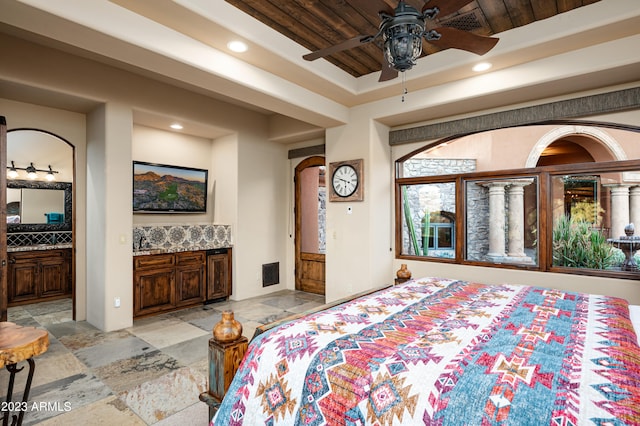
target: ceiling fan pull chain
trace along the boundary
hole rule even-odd
[[[408,92],[406,86],[406,76],[404,70],[402,73],[401,71],[402,83],[402,95],[401,99],[403,103],[405,100],[405,96]]]

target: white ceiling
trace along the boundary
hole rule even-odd
[[[308,62],[301,58],[307,50],[221,0],[0,0],[0,30],[161,80],[171,82],[201,93],[264,113],[287,117],[322,129],[346,123],[354,110],[366,110],[370,116],[390,126],[401,126],[513,104],[532,102],[547,97],[617,85],[636,84],[640,79],[640,0],[605,0],[500,34],[500,43],[482,59],[493,63],[493,69],[482,75],[474,75],[470,68],[481,59],[472,54],[451,49],[422,58],[417,66],[406,73],[407,97],[401,102],[402,78],[379,84],[377,72],[356,79],[324,60]],[[0,74],[0,89],[5,96],[16,92],[36,98],[48,94],[20,87],[20,83],[3,81]],[[232,54],[226,47],[227,42],[238,37],[247,42],[250,50],[243,54]],[[76,108],[87,107],[87,101],[69,96],[58,100]],[[140,111],[136,119],[147,125],[164,118]],[[211,135],[212,129],[200,129],[204,133]]]

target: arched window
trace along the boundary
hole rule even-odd
[[[640,239],[626,237],[631,221],[640,225],[640,150],[638,146],[640,128],[595,123],[591,125],[545,125],[495,130],[432,143],[397,160],[397,229],[396,248],[398,258],[431,260],[499,267],[600,275],[628,276],[637,279],[638,269],[634,259],[640,264]]]

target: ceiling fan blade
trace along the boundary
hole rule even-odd
[[[428,42],[443,48],[453,48],[468,51],[478,55],[482,55],[488,52],[496,45],[499,39],[497,38],[478,35],[465,31],[448,27],[441,27],[434,30],[442,36],[437,40],[431,40],[426,38]]]
[[[438,16],[441,17],[449,15],[457,11],[464,6],[472,2],[474,0],[432,0],[426,2],[422,9],[423,14],[426,9],[432,9],[437,7],[439,10]]]
[[[398,74],[398,71],[392,67],[390,63],[387,61],[386,56],[383,59],[382,67],[380,76],[378,81],[380,82],[387,81],[397,78]]]
[[[375,37],[374,36],[360,35],[353,38],[338,44],[322,49],[312,52],[303,56],[304,59],[310,61],[336,53],[341,51],[346,50],[363,45],[372,41]]]
[[[389,15],[394,15],[394,9],[387,4],[382,0],[349,0],[348,3],[354,8],[365,13],[373,15],[378,15],[381,11]]]

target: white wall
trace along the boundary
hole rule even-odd
[[[106,248],[104,243],[106,236],[105,222],[107,213],[105,208],[106,186],[106,174],[104,170],[106,166],[104,157],[105,153],[106,113],[103,106],[87,116],[87,122],[88,129],[87,136],[87,212],[88,212],[86,238],[92,243],[87,245],[87,250],[86,254],[91,263],[87,271],[87,295],[86,300],[87,320],[93,324],[105,326],[105,297],[104,292],[106,284]]]
[[[131,171],[132,133],[132,109],[125,104],[108,103],[89,114],[87,150],[88,179],[87,242],[87,258],[91,260],[87,287],[88,321],[102,330],[109,331],[129,327],[133,324],[133,281],[132,258],[132,175]],[[116,297],[120,299],[120,306],[116,307],[114,301]]]
[[[238,153],[237,224],[234,228],[235,235],[234,242],[237,247],[234,251],[235,264],[234,273],[234,299],[241,299],[269,293],[287,288],[286,275],[283,268],[286,264],[287,219],[288,215],[287,205],[288,187],[288,163],[286,146],[264,140],[268,134],[268,122],[266,118],[251,121],[252,126],[244,129],[238,133]],[[280,284],[262,288],[262,264],[280,262]]]
[[[366,115],[355,109],[352,113],[349,125],[326,130],[326,153],[327,163],[363,158],[364,162],[364,200],[355,202],[329,202],[327,208],[326,298],[327,302],[393,282],[392,267],[393,254],[391,250],[390,215],[391,205],[389,195],[391,189],[390,170],[390,151],[387,146],[388,128],[372,120]]]

